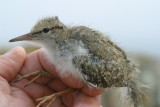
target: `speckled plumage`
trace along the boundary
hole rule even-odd
[[[73,64],[80,69],[85,78],[84,79],[89,82],[95,86],[100,87],[122,87],[127,86],[127,83],[129,76],[132,72],[134,68],[133,67],[129,62],[129,60],[127,60],[126,56],[123,50],[121,49],[112,42],[111,41],[107,36],[95,30],[88,28],[84,26],[78,26],[70,29],[72,31],[72,35],[70,38],[82,41],[85,49],[89,50],[89,54],[88,55],[76,56],[73,59]]]
[[[66,26],[62,23],[61,23],[57,17],[48,17],[50,18],[45,18],[41,20],[34,26],[29,34],[26,35],[24,40],[24,36],[13,39],[11,41],[29,40],[38,42],[38,43],[42,44],[45,49],[49,59],[56,67],[60,73],[64,76],[74,76],[81,81],[85,81],[89,85],[96,87],[104,88],[111,87],[129,87],[131,90],[128,92],[130,93],[134,103],[134,106],[137,107],[140,105],[139,97],[141,94],[141,85],[138,81],[136,76],[138,69],[128,60],[126,55],[124,51],[109,39],[108,36],[96,30],[83,26],[76,26],[70,27]]]

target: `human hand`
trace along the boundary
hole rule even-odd
[[[22,47],[18,47],[13,49],[8,53],[4,55],[0,56],[0,95],[0,106],[5,106],[9,107],[13,106],[20,107],[34,107],[36,103],[32,101],[36,99],[38,99],[37,98],[52,94],[52,93],[61,91],[70,87],[71,88],[79,88],[81,89],[77,91],[70,94],[64,95],[60,97],[59,97],[53,102],[52,106],[57,107],[65,107],[63,106],[70,107],[98,107],[101,105],[100,101],[100,97],[99,95],[104,91],[100,89],[88,88],[84,83],[80,83],[77,79],[70,77],[66,77],[61,79],[57,79],[49,77],[40,78],[33,83],[28,86],[24,88],[24,86],[29,80],[25,79],[21,81],[16,83],[12,83],[11,81],[15,79],[17,74],[23,75],[39,70],[44,70],[49,72],[60,78],[61,78],[57,72],[54,67],[47,59],[42,49],[33,52],[27,56],[26,56],[25,52]]]

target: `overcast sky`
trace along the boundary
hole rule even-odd
[[[0,0],[0,48],[4,46],[20,45],[22,42],[16,43],[8,43],[8,40],[15,37],[25,33],[29,32],[33,25],[40,19],[44,17],[51,16],[59,16],[59,19],[64,23],[71,26],[78,25],[85,25],[98,30],[110,36],[110,38],[123,48],[129,51],[134,52],[141,52],[153,55],[160,55],[160,0],[78,0],[21,0]]]

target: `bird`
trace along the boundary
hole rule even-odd
[[[23,35],[12,39],[8,42],[25,41],[30,41],[36,43],[41,44],[45,50],[47,57],[55,66],[58,71],[62,77],[67,76],[72,76],[76,78],[81,81],[85,82],[88,86],[93,87],[101,88],[120,87],[128,87],[128,94],[131,98],[135,107],[140,107],[141,103],[140,99],[143,94],[143,86],[138,77],[137,77],[139,70],[126,55],[125,51],[112,41],[111,41],[109,37],[103,33],[97,30],[84,26],[67,26],[61,22],[57,16],[52,16],[54,17],[49,17],[43,18],[36,23],[29,33]],[[62,92],[57,93],[60,95],[66,92],[70,92],[75,89],[69,89]],[[30,74],[28,74],[16,80],[18,81],[31,75]],[[40,107],[44,101],[41,101],[37,107]],[[43,97],[38,100],[45,100]],[[30,82],[33,82],[36,78]],[[48,73],[48,75],[53,75],[51,74]],[[34,73],[37,74],[37,72]]]

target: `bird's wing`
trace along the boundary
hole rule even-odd
[[[111,59],[109,60],[115,59],[113,60],[117,59],[121,59],[119,58],[126,60],[126,56],[123,50],[120,48],[108,38],[109,37],[105,35],[100,32],[89,28],[84,26],[80,26],[73,28],[73,34],[72,38],[76,39],[77,40],[81,40],[83,43],[85,47],[84,48],[88,49],[90,53],[92,53],[101,59],[107,60]]]
[[[74,36],[71,38],[78,40],[79,40],[84,44],[83,47],[88,50],[89,54],[87,55],[83,55],[75,56],[73,59],[73,64],[79,68],[80,68],[80,72],[82,72],[84,79],[93,86],[104,87],[119,86],[123,86],[120,84],[125,84],[122,82],[125,82],[125,78],[127,78],[127,76],[129,68],[128,69],[126,65],[127,63],[125,53],[116,45],[106,36],[99,32],[86,27],[81,26],[83,27],[78,27],[73,30],[74,32]]]
[[[108,84],[105,79],[105,78],[107,74],[105,67],[106,63],[106,61],[99,60],[97,57],[94,57],[90,55],[83,55],[79,56],[75,56],[72,61],[74,66],[79,69],[79,73],[80,71],[82,75],[84,80],[92,86],[95,87],[101,87],[108,86]]]
[[[73,65],[77,68],[78,68],[82,75],[84,80],[86,80],[87,83],[94,87],[104,87],[102,88],[111,87],[122,87],[126,85],[125,83],[127,78],[126,70],[123,64],[116,63],[113,61],[107,61],[100,59],[97,57],[93,55],[83,55],[79,56],[75,56],[72,60]]]

